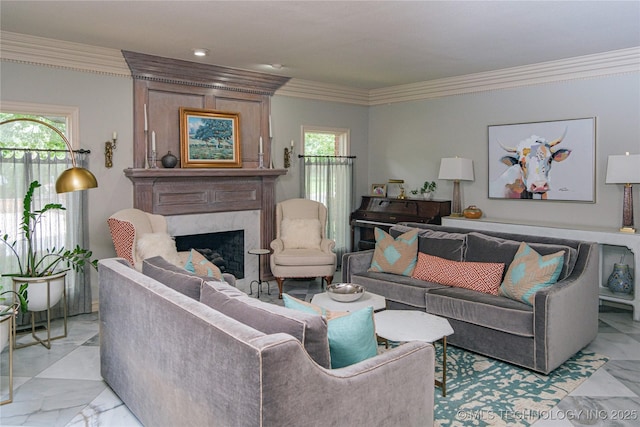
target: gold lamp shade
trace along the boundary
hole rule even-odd
[[[71,157],[72,167],[61,173],[56,182],[56,193],[62,193],[83,190],[98,187],[97,179],[89,170],[77,166],[75,155],[70,143],[64,134],[60,130],[49,124],[39,120],[28,118],[16,118],[0,122],[0,126],[11,122],[24,121],[33,122],[47,127],[57,133],[65,143],[68,151]]]

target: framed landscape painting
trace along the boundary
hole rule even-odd
[[[180,111],[180,139],[181,167],[186,168],[231,167],[242,167],[240,147],[239,124],[239,114],[212,110],[192,109],[182,107]]]
[[[500,125],[489,125],[488,130],[489,199],[517,199],[586,202],[595,203],[595,118],[583,118],[566,120]]]

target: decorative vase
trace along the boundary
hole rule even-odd
[[[477,219],[481,217],[482,215],[482,211],[474,205],[470,205],[470,206],[465,209],[464,209],[463,213],[464,217],[471,219]]]
[[[14,291],[17,291],[24,282],[28,284],[27,290],[28,300],[27,309],[32,312],[42,311],[55,306],[60,300],[64,292],[66,271],[52,275],[43,277],[12,277],[14,284]],[[49,304],[47,300],[47,288],[49,288]]]
[[[178,160],[177,157],[172,154],[169,150],[168,153],[164,155],[161,159],[161,162],[164,168],[174,168],[177,164]]]
[[[15,314],[13,313],[8,313],[5,315],[0,317],[0,351],[1,353],[9,342],[10,332],[10,323],[12,319]],[[0,311],[8,307],[9,306],[0,305]]]
[[[607,287],[613,292],[627,294],[631,293],[633,290],[633,280],[628,264],[615,263],[613,270],[609,277],[607,281]]]
[[[424,195],[423,196],[424,200],[432,200],[433,196],[433,193],[431,192],[426,192],[422,194]]]

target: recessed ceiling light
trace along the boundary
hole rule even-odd
[[[193,54],[196,56],[203,57],[207,55],[209,51],[208,49],[200,48],[194,48],[193,50]]]
[[[278,63],[273,63],[275,64],[271,64],[271,66],[274,70],[275,69],[279,70],[283,68],[283,65]]]

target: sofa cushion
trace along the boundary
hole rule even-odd
[[[222,280],[222,274],[219,268],[198,251],[194,249],[191,249],[188,257],[184,265],[184,269],[199,276],[211,277],[219,281]]]
[[[377,355],[377,345],[372,306],[349,313],[345,312],[333,312],[316,305],[292,297],[287,294],[283,294],[283,300],[286,307],[312,314],[320,314],[328,320],[328,339],[331,356],[331,367],[335,369],[351,365]]]
[[[392,237],[396,238],[402,234],[412,230],[418,230],[418,251],[424,253],[435,256],[456,261],[462,261],[464,258],[464,253],[466,238],[466,233],[457,233],[426,229],[422,229],[407,225],[397,224],[390,228],[389,233]]]
[[[160,256],[145,259],[142,264],[142,273],[175,290],[196,300],[200,299],[201,288],[203,283],[203,279],[197,276],[191,274],[187,271],[169,262]]]
[[[490,294],[497,295],[501,281],[504,268],[504,263],[498,263],[464,262],[453,261],[421,253],[419,253],[417,265],[412,276],[418,279],[450,286],[460,287]]]
[[[499,294],[527,304],[532,306],[535,293],[556,283],[563,266],[564,252],[560,251],[555,253],[544,256],[540,255],[526,243],[522,242],[505,276],[504,281],[500,287]]]
[[[506,272],[520,246],[521,241],[517,241],[490,236],[476,232],[470,232],[467,236],[465,256],[465,261],[484,262],[501,262],[505,263],[505,272]],[[561,251],[565,253],[563,267],[558,280],[562,280],[570,274],[577,258],[577,249],[566,245],[549,243],[536,243],[528,242],[529,246],[542,255],[546,255]]]
[[[330,356],[326,320],[319,315],[310,314],[263,302],[250,297],[227,284],[222,282],[205,282],[202,287],[200,301],[218,311],[255,329],[267,334],[283,332],[288,334],[300,341],[311,358],[321,366],[326,368],[330,367]]]
[[[429,290],[425,295],[426,309],[428,313],[474,324],[500,331],[521,336],[530,337],[534,336],[534,316],[532,307],[525,304],[504,297],[477,292],[462,288],[449,287]]]
[[[281,228],[280,237],[284,244],[284,249],[320,249],[321,239],[321,222],[317,219],[296,219],[284,218],[281,222]]]
[[[411,276],[417,260],[417,252],[418,244],[417,240],[418,230],[414,229],[402,234],[395,239],[383,230],[376,227],[374,230],[376,242],[372,261],[369,270],[375,272],[384,272],[407,276]]]
[[[366,272],[358,274],[353,274],[350,279],[350,282],[364,286],[368,292],[384,296],[387,300],[404,304],[410,306],[423,309],[425,306],[424,295],[427,290],[434,288],[441,288],[446,286],[440,284],[424,281],[410,277],[386,273]]]

